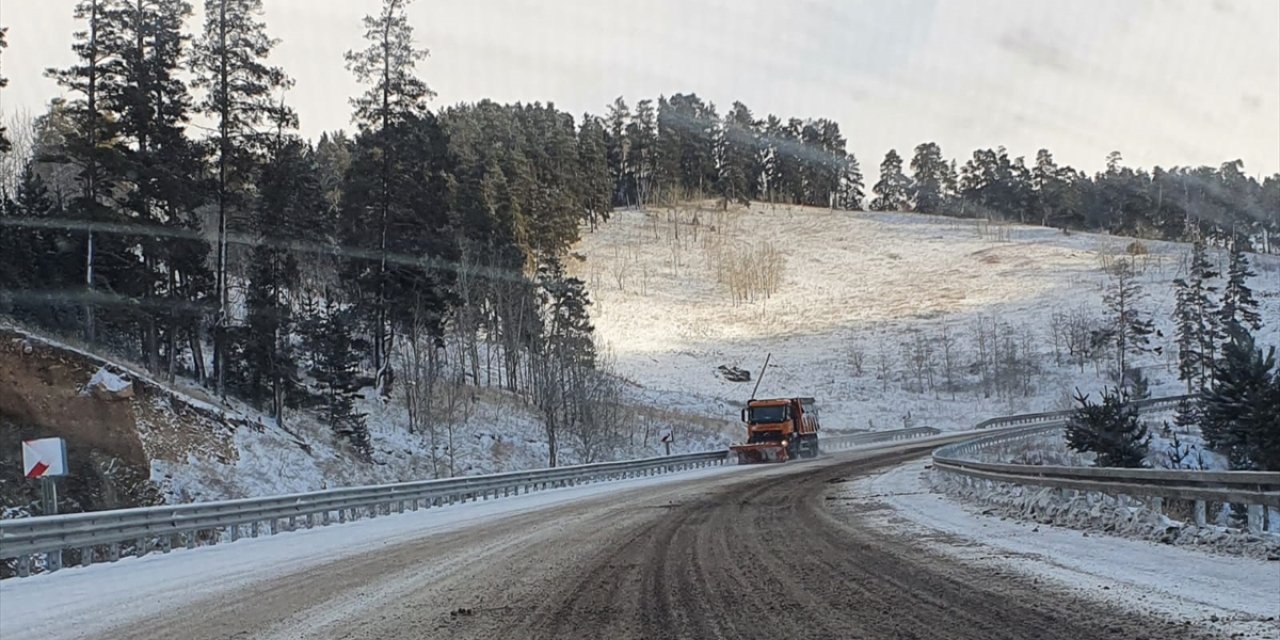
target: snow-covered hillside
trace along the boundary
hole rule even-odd
[[[169,501],[186,502],[320,490],[333,487],[399,482],[547,467],[548,449],[540,418],[526,403],[511,395],[486,389],[478,390],[467,414],[447,423],[439,423],[434,436],[422,430],[411,434],[402,404],[382,401],[369,389],[358,409],[367,414],[373,448],[373,462],[360,461],[345,442],[307,412],[290,412],[283,428],[244,405],[232,401],[237,411],[249,417],[259,427],[238,429],[234,435],[237,458],[230,461],[194,456],[179,462],[152,460],[151,475]],[[664,450],[655,435],[684,421],[679,415],[650,416],[650,436],[646,442],[639,432],[620,456],[634,458],[661,455]],[[708,422],[698,428],[684,430],[686,436],[676,441],[673,451],[699,451],[723,445],[726,436]],[[561,446],[560,465],[583,462],[570,441]]]
[[[171,383],[146,375],[141,367],[92,352],[7,323],[0,323],[0,401],[8,401],[13,424],[2,426],[12,438],[56,435],[69,439],[71,464],[84,482],[63,488],[67,496],[86,509],[144,505],[157,498],[173,503],[281,494],[344,486],[406,481],[546,467],[549,449],[537,411],[521,398],[495,389],[466,387],[464,407],[449,420],[437,420],[434,436],[425,429],[411,433],[400,390],[385,400],[367,388],[357,410],[367,414],[373,450],[372,461],[364,461],[310,411],[287,411],[283,425],[233,397],[222,401],[194,381],[179,379]],[[699,451],[722,446],[730,437],[727,423],[667,411],[649,402],[643,389],[629,389],[626,415],[633,427],[616,455],[631,458],[659,455],[665,450],[657,435],[669,429],[677,432],[673,452]],[[0,503],[18,514],[38,512],[30,483],[21,483],[11,496],[0,485]],[[570,437],[561,443],[560,464],[585,461]],[[21,477],[21,457],[0,457],[6,477]],[[129,398],[115,399],[87,392],[96,384],[110,390],[130,389]],[[115,497],[105,502],[96,496],[105,492]]]
[[[846,212],[759,204],[723,212],[713,207],[617,211],[609,222],[580,242],[574,270],[588,282],[594,299],[593,318],[602,339],[612,348],[620,371],[674,407],[732,418],[754,383],[731,383],[715,375],[719,365],[739,366],[757,373],[769,352],[773,360],[758,392],[763,396],[810,395],[818,398],[827,428],[886,429],[909,425],[957,429],[994,415],[1065,408],[1074,387],[1090,393],[1108,382],[1105,371],[1091,362],[1082,368],[1055,362],[1051,325],[1053,313],[1081,312],[1100,319],[1105,315],[1102,297],[1109,278],[1102,267],[1117,255],[1128,255],[1133,239],[915,214]],[[1136,363],[1152,381],[1152,393],[1179,393],[1172,342],[1173,280],[1183,274],[1190,245],[1144,240],[1132,247],[1148,298],[1143,304],[1163,334],[1163,354],[1143,354]],[[1008,323],[997,338],[1027,348],[1036,366],[1024,387],[1004,398],[988,397],[975,388],[976,321]],[[1268,320],[1261,342],[1276,344],[1280,328],[1280,259],[1249,254],[1259,275],[1250,282]],[[957,394],[939,390],[915,391],[918,370],[909,356],[918,337],[931,345],[936,390],[942,387],[941,333],[945,327],[952,343]],[[771,261],[780,279],[774,294],[734,303],[732,270]],[[1214,251],[1213,257],[1225,266],[1226,255]]]

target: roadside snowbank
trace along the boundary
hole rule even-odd
[[[914,539],[929,549],[998,571],[1011,570],[1093,598],[1103,599],[1185,624],[1207,627],[1231,637],[1266,639],[1280,638],[1280,562],[1208,554],[1185,548],[1098,535],[1045,525],[986,517],[929,490],[925,462],[917,461],[898,466],[885,474],[837,486],[829,503],[834,510],[848,509],[861,521],[884,527]]]
[[[928,474],[928,485],[935,491],[985,508],[984,513],[1044,524],[1051,524],[1094,533],[1117,535],[1166,544],[1196,546],[1224,553],[1262,559],[1272,558],[1280,559],[1280,536],[1273,532],[1254,535],[1239,529],[1216,525],[1201,527],[1171,518],[1150,508],[1146,502],[1134,500],[1121,501],[1112,496],[1093,494],[1076,495],[1051,488],[1027,487],[1004,483],[994,483],[989,486],[969,486],[954,475],[935,470]]]

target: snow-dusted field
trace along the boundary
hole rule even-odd
[[[759,392],[763,396],[810,395],[817,397],[827,428],[882,429],[924,425],[954,430],[995,415],[1068,408],[1070,390],[1097,391],[1106,381],[1093,367],[1055,366],[1049,316],[1079,308],[1103,316],[1104,259],[1125,252],[1133,239],[1013,225],[992,226],[974,221],[916,214],[849,212],[755,204],[750,210],[616,211],[612,220],[582,240],[573,269],[588,282],[594,300],[593,319],[623,373],[673,404],[712,415],[734,416],[755,383],[730,383],[716,376],[717,365],[739,366],[758,374],[768,352],[774,357]],[[944,325],[956,341],[961,369],[973,362],[970,326],[982,317],[996,317],[1016,331],[1029,332],[1042,369],[1028,380],[1028,393],[1005,399],[985,398],[971,391],[918,393],[906,390],[913,378],[901,348],[917,332],[936,339]],[[1168,340],[1172,341],[1173,279],[1181,275],[1189,245],[1142,240],[1148,254],[1137,258],[1148,298],[1144,305]],[[717,267],[729,253],[760,256],[763,241],[782,255],[781,285],[773,295],[735,304],[728,287],[718,282]],[[1251,282],[1265,318],[1280,318],[1280,259],[1251,256],[1260,275]],[[1178,393],[1174,349],[1167,344],[1163,355],[1147,354],[1136,361],[1153,381],[1153,394]],[[1277,343],[1280,320],[1263,329],[1263,342]],[[881,379],[881,359],[890,361],[889,381]],[[857,353],[863,354],[863,372],[858,375],[852,362]]]
[[[934,550],[1002,572],[1010,571],[1138,611],[1151,610],[1170,620],[1214,630],[1225,636],[1262,639],[1280,637],[1280,562],[1219,556],[1172,546],[984,516],[930,491],[923,477],[924,463],[916,460],[885,473],[844,485],[837,491],[861,519],[915,535]],[[1167,634],[1157,633],[1152,637],[1178,637],[1176,626]]]

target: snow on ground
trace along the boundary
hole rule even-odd
[[[111,393],[117,393],[128,389],[131,385],[130,381],[125,380],[122,376],[112,372],[104,365],[93,375],[85,387],[86,394],[91,389],[98,388]]]
[[[166,501],[173,503],[216,500],[312,491],[335,487],[419,480],[547,467],[548,459],[546,436],[538,413],[518,396],[490,388],[465,388],[468,397],[452,420],[437,419],[435,433],[422,429],[412,434],[400,392],[386,402],[368,389],[356,408],[366,414],[374,450],[372,463],[363,461],[311,412],[287,411],[282,424],[232,396],[222,402],[194,381],[180,378],[170,384],[146,375],[141,367],[122,359],[106,359],[74,345],[74,340],[60,341],[5,322],[0,327],[90,362],[95,373],[76,385],[87,394],[91,388],[118,393],[134,382],[156,390],[154,413],[137,415],[139,435],[147,447],[149,433],[172,433],[175,408],[186,405],[214,418],[224,417],[235,446],[210,449],[195,443],[178,455],[157,455],[151,446],[150,474]],[[674,412],[639,414],[616,456],[626,458],[651,457],[665,452],[656,435],[665,429],[677,429],[672,453],[721,449],[730,437],[722,425],[707,421],[692,425],[687,417]],[[572,438],[562,435],[559,464],[583,463]],[[633,389],[626,401],[639,408],[662,407],[640,389]]]
[[[1092,367],[1055,366],[1049,320],[1052,313],[1079,308],[1103,315],[1104,259],[1124,252],[1133,239],[916,214],[851,212],[757,204],[748,210],[686,209],[674,215],[666,209],[616,211],[610,221],[585,237],[575,250],[584,260],[570,264],[591,290],[593,321],[624,375],[684,410],[731,418],[756,383],[729,383],[713,373],[718,365],[738,366],[758,374],[768,352],[774,356],[759,393],[765,396],[801,395],[818,397],[826,428],[889,429],[907,425],[957,429],[997,415],[1068,408],[1073,388],[1095,392],[1105,381]],[[969,328],[976,319],[992,315],[1035,333],[1032,344],[1044,369],[1030,380],[1029,395],[997,400],[966,390],[958,394],[909,392],[901,345],[916,330],[935,337],[945,324],[967,350]],[[736,250],[741,254],[767,240],[785,259],[781,287],[772,296],[734,305],[727,287],[716,282],[717,255]],[[1148,254],[1137,258],[1149,298],[1146,306],[1167,338],[1172,339],[1173,279],[1179,276],[1190,245],[1142,240]],[[1280,258],[1250,255],[1260,275],[1251,282],[1265,318],[1280,318]],[[1156,395],[1177,394],[1175,349],[1139,358]],[[888,383],[877,377],[882,351],[891,361],[893,372]],[[1273,322],[1263,332],[1263,343],[1280,343],[1280,322]],[[863,355],[863,373],[857,376],[852,361],[858,351]],[[974,358],[966,355],[960,361],[966,369]]]
[[[236,401],[230,401],[254,426],[234,432],[238,459],[224,463],[214,458],[190,456],[184,463],[152,461],[152,480],[158,483],[170,502],[193,502],[312,491],[335,487],[388,483],[539,468],[547,467],[548,451],[545,436],[539,417],[517,397],[481,389],[465,420],[439,424],[434,435],[423,430],[411,434],[402,404],[383,401],[368,391],[358,409],[366,414],[374,449],[372,464],[358,460],[348,446],[311,415],[295,411],[287,414],[283,427]],[[689,437],[677,439],[672,453],[709,450],[724,447],[711,431],[689,430]],[[660,455],[665,451],[654,437],[646,444],[637,436],[631,444],[624,446],[623,458],[639,458]],[[571,442],[565,442],[559,458],[562,465],[580,462]]]
[[[1127,608],[1151,612],[1162,617],[1247,638],[1280,638],[1280,562],[1212,555],[1172,546],[1089,534],[1080,531],[981,516],[931,491],[923,478],[925,463],[915,460],[883,474],[841,485],[837,494],[858,518],[914,538],[932,550],[982,566],[1012,571]]]
[[[517,514],[574,502],[603,494],[743,472],[751,467],[722,466],[671,474],[544,491],[505,499],[461,504],[258,538],[164,554],[154,553],[142,558],[124,558],[115,563],[67,569],[54,573],[0,581],[0,609],[23,612],[22,616],[0,615],[0,638],[16,637],[31,629],[64,630],[78,637],[93,635],[130,619],[142,618],[177,609],[197,600],[233,590],[242,585],[298,572],[310,567],[425,536],[462,529]]]

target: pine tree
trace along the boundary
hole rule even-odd
[[[359,270],[366,275],[366,301],[373,331],[373,362],[380,387],[390,376],[388,357],[391,340],[391,243],[412,216],[396,211],[396,202],[404,199],[403,184],[423,177],[405,174],[401,154],[412,151],[403,143],[426,114],[426,101],[434,95],[425,82],[415,75],[417,63],[428,55],[427,50],[416,48],[406,9],[411,0],[383,0],[380,14],[367,16],[363,20],[368,47],[361,51],[348,51],[345,55],[347,67],[359,81],[370,86],[364,94],[351,100],[354,110],[353,118],[360,128],[362,145],[367,151],[367,164],[360,168],[373,179],[363,190],[364,197],[360,199],[347,198],[348,231],[362,231],[351,235],[356,244],[377,254],[376,265],[360,265]]]
[[[578,134],[578,170],[582,179],[581,189],[582,203],[585,218],[594,230],[599,222],[607,222],[610,215],[612,199],[612,182],[608,164],[606,132],[599,119],[589,114],[584,114]]]
[[[1187,278],[1174,280],[1176,297],[1175,312],[1175,327],[1179,361],[1179,379],[1186,381],[1188,393],[1203,392],[1211,378],[1217,346],[1221,339],[1220,318],[1213,308],[1215,304],[1212,296],[1218,291],[1211,281],[1219,276],[1209,261],[1204,243],[1197,240],[1193,245]]]
[[[716,159],[716,146],[719,124],[714,105],[706,103],[695,94],[674,94],[669,99],[660,97],[657,117],[658,127],[658,173],[662,188],[682,194],[696,195],[710,192],[715,186],[717,176]]]
[[[846,140],[840,131],[838,123],[829,119],[821,118],[812,122],[813,129],[816,134],[817,153],[808,154],[808,169],[805,188],[805,203],[813,206],[834,207],[839,205],[838,199],[841,193],[845,160],[847,155]]]
[[[631,114],[628,106],[620,95],[609,107],[605,120],[607,162],[609,174],[612,180],[611,203],[621,206],[631,205],[635,202],[635,185],[637,167],[633,167],[633,159],[631,155],[631,141],[627,134],[628,128],[631,124]]]
[[[299,297],[302,282],[298,256],[291,246],[295,243],[322,243],[329,234],[324,219],[316,214],[324,211],[324,196],[312,152],[298,139],[284,139],[277,145],[263,169],[252,218],[252,232],[257,241],[251,253],[248,285],[245,300],[248,316],[243,336],[240,395],[261,408],[268,408],[278,423],[282,418],[285,407],[297,407],[305,396],[298,377],[299,356],[291,338],[299,326],[294,301]]]
[[[365,346],[353,337],[355,326],[352,309],[339,307],[333,300],[334,296],[326,295],[323,305],[308,310],[303,329],[304,344],[311,357],[308,373],[315,381],[319,394],[319,404],[324,422],[339,436],[347,440],[358,453],[368,459],[372,453],[372,446],[365,415],[355,410],[355,404],[365,384],[358,376],[360,358],[359,353]]]
[[[1145,467],[1150,438],[1146,427],[1139,418],[1137,409],[1121,389],[1104,389],[1101,405],[1092,403],[1087,396],[1077,391],[1075,399],[1079,406],[1067,421],[1066,434],[1068,446],[1075,451],[1096,454],[1095,466],[1106,467],[1140,468]]]
[[[870,203],[870,209],[874,211],[905,211],[909,206],[909,197],[912,187],[911,181],[902,173],[902,160],[895,150],[891,149],[886,155],[880,167],[880,179],[872,188],[877,197]]]
[[[206,90],[206,95],[195,107],[195,111],[215,121],[218,126],[210,144],[217,157],[217,250],[216,271],[219,312],[215,323],[214,364],[219,394],[225,394],[224,332],[230,320],[229,301],[227,232],[233,210],[246,208],[240,194],[253,179],[253,166],[259,162],[269,133],[260,129],[268,123],[284,128],[296,127],[296,117],[291,109],[277,101],[273,95],[291,86],[292,82],[281,69],[264,62],[277,42],[266,35],[265,25],[261,20],[262,0],[204,0],[205,23],[202,35],[194,44],[190,64],[194,76],[193,87]]]
[[[73,17],[85,23],[85,30],[74,32],[72,49],[78,62],[64,69],[48,69],[45,73],[75,97],[66,105],[77,125],[66,144],[66,159],[81,167],[78,177],[83,191],[71,205],[71,215],[87,222],[111,222],[120,217],[106,201],[114,188],[105,166],[118,164],[115,160],[122,150],[116,135],[118,121],[106,115],[104,86],[121,83],[122,64],[121,57],[128,41],[120,29],[120,3],[109,0],[82,0],[74,6]],[[92,343],[96,338],[96,312],[91,295],[101,279],[99,264],[123,262],[124,244],[118,237],[101,240],[88,228],[84,234],[84,283],[87,295],[83,313],[85,339]]]
[[[1130,262],[1120,259],[1110,269],[1112,283],[1103,298],[1112,315],[1109,325],[1110,334],[1116,357],[1118,381],[1122,389],[1127,388],[1130,377],[1128,365],[1130,355],[1147,351],[1154,328],[1152,322],[1140,308],[1145,296]]]
[[[1031,171],[1030,186],[1034,194],[1034,204],[1039,216],[1039,223],[1044,226],[1052,226],[1063,225],[1065,214],[1068,208],[1066,200],[1066,188],[1063,169],[1059,167],[1048,149],[1039,149],[1037,153],[1035,163]]]
[[[962,203],[970,217],[983,217],[997,219],[1014,219],[1025,222],[1027,209],[1033,206],[1032,173],[1026,166],[1022,158],[1010,159],[1004,146],[994,149],[983,149],[975,150],[970,160],[962,167],[959,186]]]
[[[208,294],[207,243],[200,239],[195,209],[202,199],[198,152],[184,134],[191,100],[179,71],[187,41],[182,29],[192,7],[184,0],[117,0],[84,3],[77,9],[88,13],[91,29],[75,47],[83,64],[53,74],[66,85],[89,98],[82,111],[88,135],[80,134],[73,153],[90,158],[85,196],[78,204],[79,214],[96,221],[125,220],[141,228],[162,227],[177,231],[174,238],[148,231],[115,236],[101,247],[91,240],[88,261],[94,287],[100,279],[113,296],[129,300],[109,310],[108,321],[120,342],[140,336],[139,356],[151,372],[175,375],[181,334],[194,344],[201,320],[198,310]]]
[[[345,132],[339,131],[333,134],[323,133],[316,143],[314,152],[320,184],[325,197],[327,218],[335,220],[341,204],[342,186],[351,164],[354,144]]]
[[[517,112],[517,118],[529,136],[523,153],[529,161],[528,165],[530,184],[541,192],[536,196],[530,196],[524,212],[528,217],[529,243],[536,258],[563,255],[578,238],[581,209],[582,179],[580,175],[575,125],[572,116],[555,108],[553,104],[542,105],[534,103]]]
[[[74,253],[63,248],[69,246],[67,234],[60,230],[28,225],[7,226],[0,220],[0,293],[0,310],[20,318],[56,328],[70,328],[75,318],[73,311],[58,303],[39,301],[33,304],[24,299],[23,291],[54,291],[75,286],[75,277],[78,260]],[[8,192],[0,193],[0,218],[47,220],[62,217],[61,207],[37,171],[35,159],[29,159],[23,169],[11,198]]]
[[[1177,403],[1175,410],[1174,424],[1182,431],[1188,431],[1193,428],[1200,428],[1199,401],[1193,400],[1189,398],[1184,398]]]
[[[1175,311],[1174,315],[1175,331],[1175,340],[1178,350],[1178,367],[1179,379],[1185,382],[1188,395],[1194,392],[1195,381],[1200,371],[1198,349],[1200,338],[1196,330],[1196,317],[1190,294],[1190,288],[1184,279],[1179,278],[1174,280],[1175,296]]]
[[[864,180],[859,163],[853,153],[849,153],[844,159],[838,202],[839,208],[849,211],[861,211],[863,201],[865,197],[864,186]]]
[[[722,127],[723,132],[719,152],[719,180],[721,196],[730,201],[748,200],[757,196],[756,192],[760,141],[756,122],[749,108],[741,102],[734,102],[730,110],[726,113]]]
[[[941,149],[936,143],[928,142],[918,145],[915,149],[915,154],[910,164],[913,173],[912,182],[911,198],[914,203],[914,210],[921,213],[937,213],[942,210],[945,200],[948,165],[942,156]]]
[[[558,466],[560,433],[572,430],[582,418],[583,398],[577,391],[587,376],[594,370],[596,353],[588,308],[591,303],[583,281],[566,275],[558,259],[545,260],[539,269],[538,279],[542,327],[536,342],[534,359],[535,379],[535,396],[542,415],[549,451],[549,466]]]
[[[355,313],[373,341],[370,360],[374,363],[375,379],[382,394],[391,391],[393,373],[389,356],[397,332],[418,316],[442,317],[448,302],[448,289],[454,272],[440,266],[456,264],[458,248],[450,217],[450,184],[455,174],[446,136],[430,113],[409,121],[395,124],[393,131],[362,133],[357,137],[342,193],[338,237],[343,245],[359,250],[347,252],[339,271],[350,283],[343,292],[355,306]]]
[[[655,107],[652,100],[645,99],[637,102],[633,117],[627,126],[626,140],[629,147],[629,166],[633,175],[637,204],[643,206],[649,202],[652,195],[657,168],[658,127]]]
[[[1220,321],[1229,333],[1233,327],[1241,327],[1254,331],[1259,330],[1262,326],[1261,316],[1258,311],[1258,304],[1247,284],[1247,279],[1256,275],[1251,269],[1239,241],[1233,239],[1231,246],[1227,281],[1223,291],[1220,310]]]
[[[1230,341],[1224,344],[1221,360],[1217,363],[1213,384],[1201,401],[1202,432],[1208,446],[1226,455],[1233,469],[1280,471],[1280,371],[1276,371],[1276,356],[1274,346],[1266,351],[1256,347],[1253,337],[1238,324],[1231,327]]]
[[[783,201],[793,204],[802,203],[804,187],[804,168],[803,161],[806,155],[806,151],[802,141],[803,129],[803,121],[798,118],[790,118],[782,126],[780,137],[775,149],[778,167],[778,188]]]

